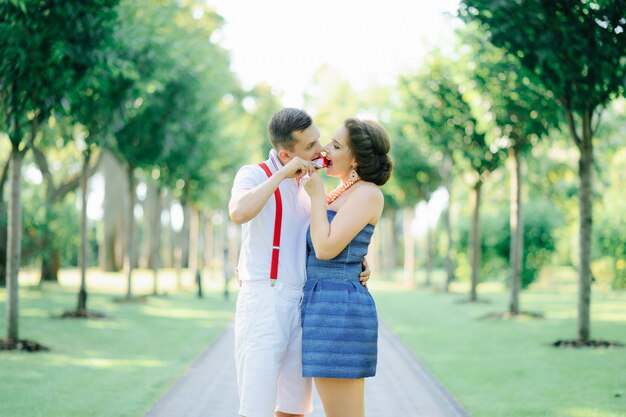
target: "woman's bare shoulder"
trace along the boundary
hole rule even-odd
[[[381,198],[383,198],[383,194],[380,188],[380,187],[373,183],[369,182],[363,182],[363,184],[355,191],[359,191],[362,193],[366,193],[366,195],[371,196],[377,196]]]
[[[363,182],[361,186],[354,190],[354,196],[356,200],[365,202],[366,200],[370,204],[380,205],[384,204],[384,196],[381,190],[376,184],[368,182]]]

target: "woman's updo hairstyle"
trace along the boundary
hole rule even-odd
[[[390,178],[393,167],[393,162],[388,154],[390,150],[390,141],[387,131],[378,123],[371,120],[362,120],[355,118],[350,118],[343,122],[348,131],[348,143],[357,163],[356,172],[362,179],[380,186],[386,183]]]

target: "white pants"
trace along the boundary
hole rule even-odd
[[[268,279],[261,281],[243,281],[237,300],[235,328],[235,353],[238,389],[240,402],[239,415],[247,417],[273,417],[276,410],[292,414],[306,414],[312,412],[311,378],[302,378],[302,333],[300,319],[300,303],[303,289],[288,286],[278,281],[273,288]]]

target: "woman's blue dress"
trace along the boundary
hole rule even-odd
[[[374,225],[368,224],[356,236],[344,250],[334,258],[329,260],[320,260],[316,258],[309,231],[307,238],[307,280],[305,285],[301,312],[303,335],[302,351],[303,369],[303,377],[348,378],[360,378],[374,376],[376,371],[377,355],[378,320],[374,301],[368,290],[360,284],[359,277],[362,267],[362,260],[366,254],[374,229]],[[328,211],[329,223],[334,217],[335,211]]]

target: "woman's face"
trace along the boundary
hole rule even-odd
[[[343,125],[334,132],[330,142],[325,147],[325,148],[329,162],[326,172],[328,176],[342,177],[347,176],[355,166],[355,158],[348,144],[348,129]]]

